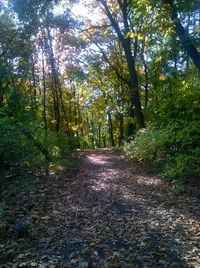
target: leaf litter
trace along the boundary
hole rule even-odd
[[[82,268],[93,267],[97,268],[138,267],[190,267],[196,268],[200,267],[200,206],[198,198],[186,194],[180,194],[172,187],[157,176],[147,174],[136,164],[131,163],[123,158],[119,151],[113,150],[88,150],[79,153],[82,159],[78,171],[74,172],[74,176],[68,176],[64,173],[57,173],[47,176],[43,174],[29,174],[22,180],[16,178],[10,181],[6,180],[2,183],[0,214],[1,219],[0,230],[1,241],[0,246],[0,267],[49,267],[54,268],[59,267]]]

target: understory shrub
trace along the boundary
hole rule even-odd
[[[151,161],[159,163],[163,163],[163,171],[165,175],[169,178],[173,180],[177,180],[177,182],[182,183],[184,178],[186,175],[197,174],[200,172],[200,143],[199,139],[200,135],[199,123],[194,121],[190,122],[184,122],[180,120],[176,120],[175,122],[173,121],[164,129],[160,129],[150,128],[145,130],[141,130],[137,132],[134,138],[130,142],[125,144],[124,149],[125,153],[129,159],[136,159],[141,162],[149,162]]]
[[[33,167],[46,167],[46,165],[55,164],[60,161],[71,157],[71,151],[77,147],[78,142],[76,137],[70,136],[63,132],[49,131],[44,130],[43,122],[40,118],[36,118],[36,113],[31,110],[23,95],[16,90],[12,90],[8,99],[2,108],[0,108],[0,161],[9,165],[13,165]]]
[[[72,149],[76,146],[76,142],[75,138],[69,138],[66,134],[58,133],[51,131],[46,131],[42,130],[40,126],[36,126],[32,127],[27,125],[23,125],[23,126],[15,124],[12,118],[3,115],[0,119],[0,160],[10,165],[19,165],[35,167],[43,167],[47,164],[47,158],[45,154],[49,153],[48,154],[51,163],[56,163],[60,160],[69,157],[70,159]]]
[[[141,162],[156,162],[163,166],[163,172],[167,178],[177,181],[180,185],[184,182],[184,178],[188,175],[188,178],[193,175],[199,174],[200,170],[200,102],[199,79],[195,79],[190,76],[186,77],[184,81],[180,73],[180,79],[176,79],[176,81],[168,79],[152,91],[151,98],[148,105],[145,109],[145,117],[147,124],[147,129],[138,131],[132,139],[130,143],[126,143],[124,147],[125,154],[130,158],[134,158]]]

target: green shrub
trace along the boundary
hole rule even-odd
[[[169,144],[174,142],[173,141],[173,137],[171,137],[169,132],[167,131],[165,132],[153,130],[141,130],[137,132],[135,136],[130,142],[125,144],[124,149],[124,150],[126,154],[129,158],[134,158],[140,161],[140,162],[153,161],[157,161],[162,160],[162,159],[166,153],[166,150]]]
[[[172,78],[163,82],[166,84],[159,85],[152,91],[148,106],[145,110],[145,118],[148,126],[146,130],[142,130],[138,131],[130,143],[126,143],[124,147],[125,154],[130,158],[134,158],[141,162],[159,162],[163,167],[163,172],[167,178],[177,181],[181,189],[186,175],[190,175],[199,174],[200,170],[200,102],[199,79],[195,79],[191,76],[185,77],[183,78],[180,73],[180,79],[177,77],[176,81]]]
[[[51,162],[55,163],[64,158],[70,157],[72,149],[76,146],[76,142],[75,138],[69,138],[66,134],[58,133],[51,131],[47,131],[41,130],[41,126],[35,126],[33,127],[24,123],[19,125],[14,123],[14,119],[7,116],[2,116],[0,119],[0,160],[6,162],[12,165],[22,165],[34,167],[40,167],[44,166],[48,164],[45,155],[40,148],[45,149],[48,153],[51,159]],[[25,134],[28,133],[28,136]],[[31,138],[28,137],[31,136]]]
[[[200,172],[200,152],[199,141],[200,133],[199,124],[195,121],[190,122],[179,120],[172,122],[164,129],[154,129],[142,130],[136,133],[135,137],[130,142],[125,144],[124,149],[125,153],[128,158],[132,158],[136,159],[141,162],[147,162],[151,161],[164,163],[163,166],[163,172],[169,179],[176,180],[181,184],[187,174],[195,174]]]
[[[30,140],[27,139],[13,123],[11,119],[9,117],[5,117],[0,119],[0,153],[1,159],[5,161],[10,164],[18,164],[22,163],[27,165],[40,163],[44,158],[43,156]]]

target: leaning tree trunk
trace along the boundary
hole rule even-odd
[[[200,72],[200,54],[194,44],[189,34],[185,29],[181,23],[180,19],[179,19],[177,10],[176,5],[175,5],[173,0],[165,0],[165,4],[166,4],[170,7],[171,11],[171,18],[174,23],[176,33],[180,39],[183,46],[192,60],[195,65],[198,69]]]

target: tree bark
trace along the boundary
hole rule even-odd
[[[48,40],[47,44],[49,56],[50,64],[51,66],[52,80],[53,94],[54,110],[56,125],[56,131],[59,132],[60,130],[60,113],[59,102],[58,87],[59,83],[58,85],[57,74],[55,64],[54,54],[53,50],[52,39],[49,28],[47,26],[47,40]]]
[[[110,140],[112,147],[116,146],[115,145],[113,132],[113,128],[112,117],[110,112],[108,112],[108,120],[109,126]]]
[[[131,108],[134,112],[137,122],[139,130],[140,129],[145,127],[144,117],[142,112],[140,98],[139,94],[139,90],[137,74],[135,66],[135,60],[132,53],[131,44],[131,40],[129,36],[127,35],[130,31],[128,22],[128,18],[127,9],[128,5],[126,1],[125,0],[122,4],[121,1],[118,1],[123,17],[123,19],[124,29],[125,33],[123,34],[117,22],[114,18],[108,6],[104,0],[99,0],[99,1],[103,6],[104,11],[106,14],[111,23],[111,24],[114,29],[123,48],[125,55],[129,73],[130,79],[129,87],[131,98]],[[133,133],[130,134],[133,135]]]
[[[123,144],[122,143],[124,136],[124,128],[123,124],[124,118],[123,114],[119,114],[119,145],[118,143],[119,147]]]
[[[43,82],[42,80],[43,84],[43,113],[44,127],[46,131],[47,129],[47,124],[46,109],[46,88],[47,90],[46,85],[45,71],[44,60],[44,52],[42,49],[42,76]]]
[[[144,98],[144,106],[146,109],[148,102],[148,97],[149,93],[148,95],[149,89],[149,78],[147,64],[146,65],[144,50],[145,52],[145,37],[144,37],[141,51],[140,55],[142,62],[142,63],[144,67],[145,85],[144,83],[144,87],[145,91]]]
[[[174,23],[176,33],[180,39],[182,44],[184,48],[185,49],[195,65],[198,69],[200,72],[200,54],[194,44],[189,34],[182,25],[180,19],[178,18],[178,14],[176,6],[173,0],[165,0],[165,4],[166,4],[170,7],[171,11],[171,18]]]
[[[108,110],[107,114],[108,118],[109,131],[110,139],[111,146],[114,147],[115,145],[114,137],[113,132],[113,125],[111,112]],[[107,108],[108,103],[106,94],[102,89],[102,94],[103,94],[106,107]]]
[[[98,147],[101,148],[101,124],[99,124],[98,127]]]

